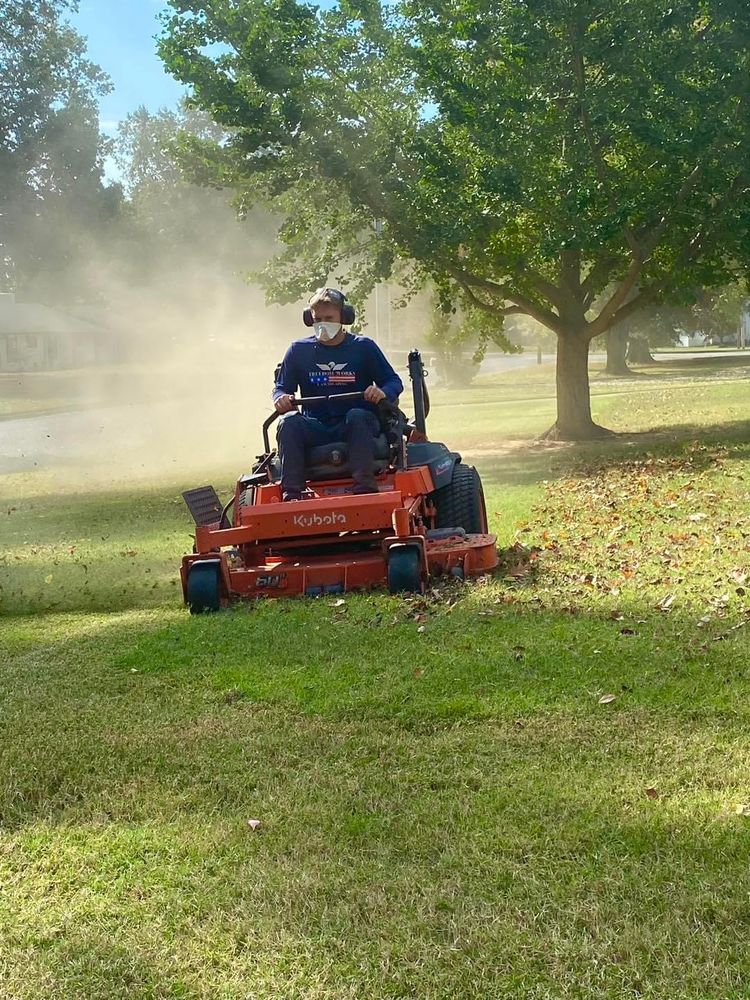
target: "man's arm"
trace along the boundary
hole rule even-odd
[[[291,398],[298,387],[298,378],[295,372],[293,345],[287,349],[283,360],[277,371],[272,396],[275,407],[281,413],[291,412],[294,408],[291,402]]]
[[[379,387],[391,402],[395,402],[403,390],[403,383],[377,344],[373,341],[368,339],[372,359],[374,379],[375,384]]]

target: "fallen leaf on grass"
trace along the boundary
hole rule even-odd
[[[426,627],[424,625],[420,625],[417,629],[417,633],[423,633],[426,631]]]
[[[609,704],[615,701],[617,697],[615,694],[608,693],[601,696],[598,700],[598,704]]]
[[[645,791],[646,796],[651,799],[659,799],[660,795],[659,791],[654,787],[647,787]]]
[[[337,608],[344,606],[347,602],[342,598],[339,599],[333,602],[332,607]]]
[[[742,803],[744,804],[737,804],[734,810],[736,815],[745,817],[750,816],[750,805]]]
[[[247,822],[248,827],[253,831],[255,831],[261,826],[261,821],[257,819],[248,819]]]
[[[659,610],[667,612],[671,607],[675,600],[675,595],[670,593],[666,595],[658,602],[656,606]]]
[[[708,515],[702,512],[695,512],[697,513],[690,514],[687,519],[692,522],[699,522],[704,520],[708,518]]]

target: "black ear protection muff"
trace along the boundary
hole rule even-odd
[[[346,300],[346,296],[340,290],[329,288],[319,290],[316,294],[326,293],[330,299],[340,304],[341,310],[341,324],[347,326],[352,325],[355,321],[355,308]],[[311,307],[307,306],[303,311],[302,317],[304,325],[311,328],[314,324]]]

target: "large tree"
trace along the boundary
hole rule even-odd
[[[64,19],[77,6],[74,0],[0,0],[0,251],[7,284],[40,295],[60,289],[61,277],[81,253],[85,237],[117,213],[119,191],[105,188],[102,181],[105,144],[99,131],[97,101],[110,85],[101,70],[86,57],[86,41]]]
[[[181,103],[176,109],[162,109],[154,113],[141,106],[133,111],[120,123],[115,144],[115,157],[127,196],[125,228],[133,249],[129,262],[134,281],[148,284],[156,273],[171,271],[181,283],[187,271],[204,272],[206,286],[254,266],[261,266],[275,246],[275,226],[267,212],[255,211],[242,227],[237,225],[227,192],[191,183],[176,162],[176,148],[179,140],[213,144],[224,142],[225,134],[205,113],[193,111]]]
[[[719,285],[750,256],[750,8],[745,0],[469,0],[343,0],[329,10],[290,0],[171,0],[160,52],[175,77],[192,86],[195,104],[208,111],[230,136],[222,145],[194,142],[190,152],[195,168],[208,182],[236,187],[242,207],[260,198],[271,200],[288,219],[280,234],[287,248],[267,275],[271,294],[283,300],[337,274],[362,288],[389,274],[397,261],[412,261],[414,283],[431,278],[448,301],[462,300],[497,317],[525,312],[558,336],[556,436],[579,439],[601,432],[591,417],[587,360],[590,341],[644,306],[688,287]]]

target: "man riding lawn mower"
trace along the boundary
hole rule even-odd
[[[419,351],[409,354],[409,373],[413,389],[414,421],[410,423],[395,403],[404,385],[373,340],[346,332],[344,327],[354,322],[354,310],[340,290],[319,288],[303,313],[303,321],[315,334],[292,344],[278,368],[273,396],[275,409],[263,424],[264,451],[250,474],[241,476],[229,501],[223,507],[213,487],[202,487],[182,494],[196,523],[194,552],[182,558],[181,575],[184,598],[193,613],[217,610],[236,598],[331,594],[387,586],[391,592],[420,592],[432,576],[463,577],[491,572],[498,564],[495,536],[488,534],[483,492],[477,472],[443,444],[427,441],[425,420],[430,408]],[[270,448],[268,429],[279,418],[277,452]]]
[[[347,446],[348,461],[354,483],[351,493],[378,493],[373,467],[376,437],[381,433],[376,405],[385,400],[395,403],[404,388],[401,380],[373,340],[348,334],[343,325],[354,322],[354,311],[339,290],[324,288],[315,293],[303,315],[303,321],[315,331],[313,336],[294,342],[288,350],[277,373],[273,397],[276,410],[281,416],[277,433],[283,501],[300,500],[305,486],[305,452],[343,439]],[[317,397],[314,404],[302,403],[302,412],[297,412],[293,394],[299,387],[303,397]]]

